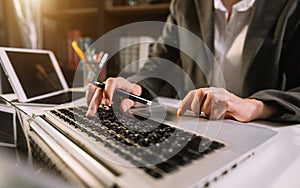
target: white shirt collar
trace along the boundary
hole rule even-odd
[[[233,5],[233,9],[237,10],[238,11],[246,11],[251,8],[254,4],[255,0],[240,0],[240,1]],[[217,11],[217,9],[222,11],[227,12],[227,10],[223,4],[221,0],[214,0],[214,7]]]

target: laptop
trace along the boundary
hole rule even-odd
[[[174,106],[166,107],[170,104],[180,104],[177,100],[161,98],[158,103],[150,107],[132,109],[126,113],[119,112],[117,107],[100,106],[95,117],[89,118],[85,116],[87,107],[70,105],[62,107],[56,107],[45,110],[41,116],[36,116],[34,129],[37,134],[39,129],[36,125],[42,126],[44,136],[55,138],[55,143],[60,143],[67,152],[73,154],[69,156],[63,155],[70,161],[73,157],[81,159],[78,164],[72,164],[70,168],[77,165],[83,165],[90,175],[98,180],[102,186],[113,187],[209,187],[240,166],[246,161],[256,156],[272,143],[277,133],[272,130],[256,126],[250,123],[240,123],[232,120],[212,121],[187,115],[179,117],[167,111]],[[90,181],[86,181],[84,177],[82,181],[89,186],[96,186]],[[60,146],[53,145],[54,150]],[[81,150],[90,155],[82,154]],[[72,142],[66,141],[66,137]]]
[[[16,111],[13,107],[5,105],[0,103],[0,117],[2,124],[1,122],[0,131],[0,146],[11,147],[16,147],[17,145],[17,133],[16,128],[18,121],[18,119]]]
[[[4,70],[14,91],[18,98],[18,101],[24,103],[37,103],[50,105],[55,104],[61,104],[69,102],[84,97],[84,92],[71,92],[64,77],[60,67],[52,51],[46,50],[29,49],[19,48],[0,48],[0,53],[1,63]]]

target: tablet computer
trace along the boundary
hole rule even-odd
[[[56,99],[53,97],[55,96],[70,92],[67,83],[60,67],[52,51],[48,50],[27,49],[21,48],[0,48],[0,53],[1,63],[4,70],[16,95],[17,95],[19,102],[33,102],[40,99],[51,98],[58,104],[67,102],[65,100],[60,102],[58,98]],[[75,96],[79,98],[84,96],[84,92],[80,95]],[[73,95],[68,95],[71,97]]]

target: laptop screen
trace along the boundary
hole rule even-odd
[[[7,51],[7,55],[15,71],[16,75],[22,86],[27,97],[30,98],[57,91],[64,89],[62,83],[61,83],[53,65],[50,57],[48,53],[41,53],[21,52]]]
[[[16,115],[15,110],[13,107],[9,106],[7,106],[7,103],[2,100],[2,97],[0,100],[0,117],[1,121],[0,130],[0,146],[4,146],[15,147],[16,145],[16,141],[17,137],[16,132]]]

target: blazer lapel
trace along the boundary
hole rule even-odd
[[[201,35],[203,41],[207,46],[209,49],[207,52],[207,57],[200,57],[206,60],[200,62],[202,62],[202,63],[206,62],[204,70],[200,70],[203,72],[198,72],[194,74],[198,75],[196,81],[197,85],[204,87],[203,86],[203,80],[202,76],[205,77],[208,82],[208,85],[213,86],[214,84],[214,74],[215,74],[213,70],[214,64],[215,62],[210,61],[207,59],[211,59],[211,51],[214,55],[214,13],[213,0],[194,0],[196,10],[200,28],[200,37]],[[193,71],[197,71],[200,69],[195,69],[193,66]]]
[[[243,58],[244,62],[242,71],[242,75],[245,76],[248,69],[253,61],[253,59],[265,40],[277,19],[280,12],[282,8],[285,4],[287,0],[256,0],[254,6],[254,10],[251,17],[247,35],[246,36],[245,43],[243,51]]]
[[[214,44],[213,40],[214,36],[214,15],[213,0],[194,0],[198,17],[200,24],[200,29],[201,35],[203,38],[203,40],[210,49],[214,52]]]

